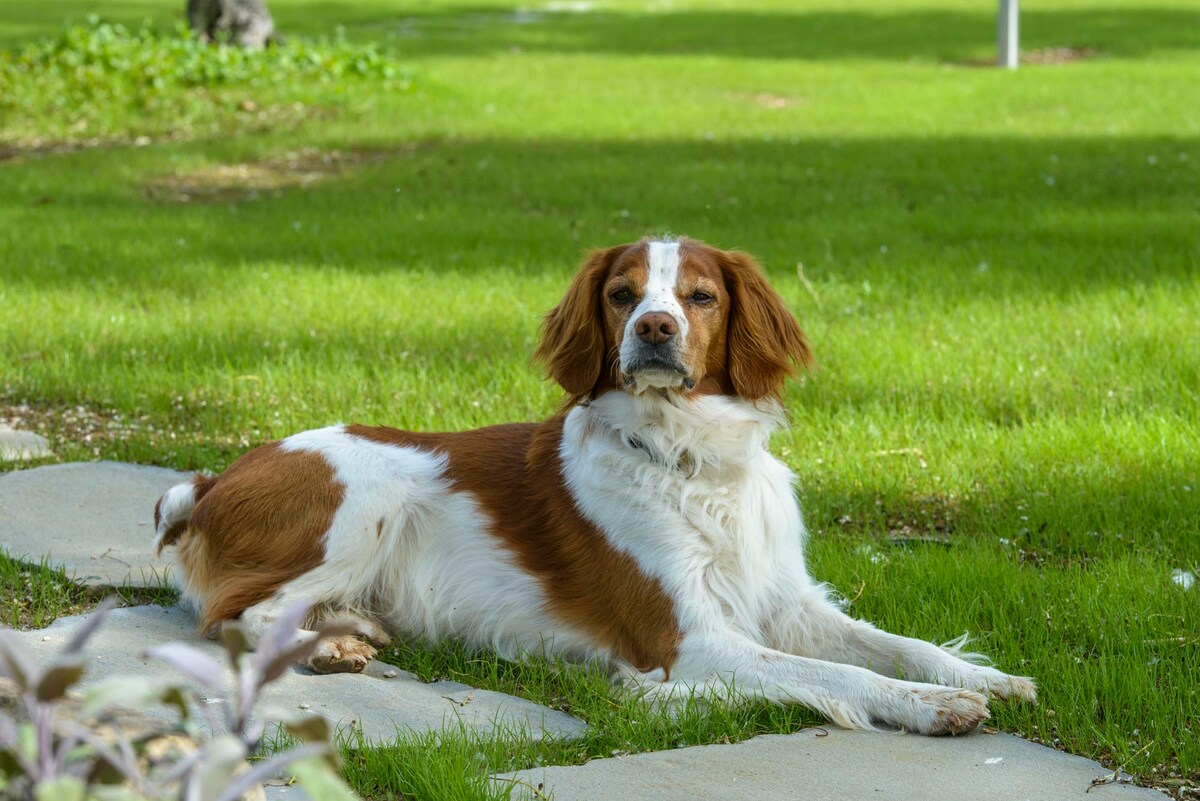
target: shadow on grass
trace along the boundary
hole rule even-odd
[[[974,489],[964,495],[915,492],[901,482],[872,477],[868,479],[820,470],[801,470],[798,485],[808,527],[820,544],[827,536],[871,537],[882,549],[898,552],[941,552],[977,540],[1010,553],[1031,568],[1089,564],[1089,560],[1137,552],[1168,560],[1172,567],[1192,568],[1200,564],[1200,539],[1183,534],[1200,528],[1200,499],[1195,491],[1200,474],[1200,459],[1183,452],[1160,462],[1129,454],[1114,455],[1108,464],[1078,467],[1079,460],[1066,453],[1057,458],[1040,455],[1032,463],[981,474]],[[1165,585],[1171,580],[1168,572],[1158,578]]]
[[[772,273],[791,275],[799,261],[815,278],[891,286],[905,293],[933,287],[944,298],[1028,292],[1068,293],[1112,286],[1190,284],[1197,278],[1200,246],[1194,235],[1200,142],[1193,139],[960,138],[936,139],[745,141],[732,142],[456,141],[398,152],[395,158],[309,188],[235,203],[183,204],[152,200],[110,154],[78,153],[20,167],[24,181],[0,182],[0,202],[21,238],[11,243],[0,274],[12,281],[42,286],[87,282],[186,295],[221,290],[212,281],[222,270],[262,262],[380,274],[433,270],[468,274],[569,275],[584,249],[663,232],[683,233],[756,253]],[[95,178],[82,186],[75,177],[82,171]]]
[[[978,12],[927,10],[881,12],[861,11],[672,11],[661,13],[610,12],[569,13],[468,6],[379,20],[366,27],[396,36],[402,52],[427,56],[471,54],[506,51],[515,46],[535,52],[600,53],[628,56],[681,55],[813,60],[857,58],[888,60],[962,60],[994,48],[995,4],[980,4]],[[1021,9],[1022,45],[1025,49],[1068,46],[1093,49],[1108,56],[1137,57],[1169,50],[1193,50],[1200,46],[1200,14],[1184,9],[1145,7],[1110,8],[1094,7],[1067,10]],[[307,6],[295,25],[345,14],[343,6],[328,3]]]
[[[289,35],[326,36],[342,25],[355,40],[390,40],[401,53],[424,56],[473,55],[508,51],[514,46],[534,52],[599,53],[630,56],[688,55],[807,60],[847,59],[907,60],[914,59],[962,61],[991,51],[994,46],[995,4],[980,3],[977,11],[921,10],[882,12],[860,11],[673,11],[661,13],[594,11],[583,13],[537,11],[537,4],[443,6],[430,11],[423,3],[417,12],[374,3],[300,2],[277,0],[270,5],[280,29]],[[1021,13],[1022,45],[1025,50],[1061,46],[1095,50],[1099,55],[1136,58],[1166,51],[1193,51],[1200,47],[1200,13],[1183,8],[1130,6],[1122,8],[1096,7],[1065,9],[1024,8]],[[183,2],[168,6],[147,0],[119,0],[98,6],[86,0],[55,0],[53,15],[37,4],[8,1],[3,6],[5,20],[0,27],[0,46],[14,46],[33,37],[55,33],[62,21],[80,22],[92,13],[133,26],[148,18],[162,28],[182,19]]]

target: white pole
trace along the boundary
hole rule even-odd
[[[1010,69],[1017,69],[1019,58],[1019,25],[1018,0],[999,0],[998,31],[998,65]]]

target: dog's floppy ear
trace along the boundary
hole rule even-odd
[[[543,363],[548,374],[572,396],[571,404],[589,397],[597,385],[605,365],[607,348],[603,323],[601,292],[612,264],[630,245],[592,251],[575,276],[559,304],[544,317],[540,341],[534,355],[534,360]]]
[[[810,368],[815,361],[806,337],[795,318],[769,283],[761,269],[748,254],[737,252],[721,253],[720,260],[731,302],[727,339],[728,347],[728,374],[738,395],[749,400],[780,396],[785,380],[796,373],[795,367]]]

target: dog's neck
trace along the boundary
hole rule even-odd
[[[704,395],[690,396],[668,391],[652,391],[636,394],[615,391],[606,393],[581,405],[581,412],[587,415],[587,426],[594,431],[604,431],[656,463],[694,475],[712,470],[736,469],[744,466],[765,451],[770,434],[785,422],[784,410],[776,400],[764,400],[753,403],[735,396]]]

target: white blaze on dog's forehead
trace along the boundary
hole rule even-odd
[[[658,312],[666,312],[674,318],[678,326],[680,338],[685,337],[688,329],[688,320],[676,296],[676,289],[680,272],[680,251],[678,242],[653,241],[648,244],[647,260],[648,264],[647,280],[643,298],[631,316],[629,323],[630,330],[638,319],[647,313]]]

